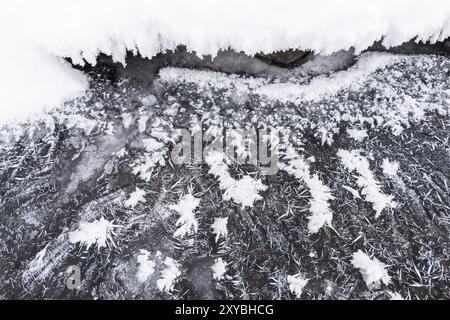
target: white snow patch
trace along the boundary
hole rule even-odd
[[[175,282],[177,278],[181,275],[181,271],[179,270],[179,266],[177,262],[173,259],[169,257],[166,257],[164,261],[166,268],[162,270],[161,274],[161,278],[157,280],[157,286],[160,291],[163,291],[168,292],[173,291]]]
[[[28,274],[32,274],[42,269],[45,265],[44,258],[47,253],[47,249],[49,245],[48,243],[42,250],[40,250],[29,264],[26,273]]]
[[[178,228],[174,233],[174,237],[182,238],[191,232],[196,233],[198,229],[198,222],[195,216],[195,210],[198,206],[200,202],[200,199],[196,198],[191,194],[185,194],[179,201],[176,205],[170,205],[169,208],[177,212],[179,216],[178,220],[176,221],[176,225]]]
[[[367,130],[363,129],[356,129],[352,128],[354,129],[347,129],[347,132],[348,136],[356,141],[361,142],[366,138],[368,137]]]
[[[213,279],[217,280],[221,280],[223,279],[226,272],[226,268],[228,264],[227,262],[223,261],[223,259],[219,257],[220,258],[215,259],[215,263],[211,266],[211,268],[213,272]]]
[[[353,254],[352,259],[352,263],[355,268],[359,269],[361,274],[369,289],[379,288],[382,283],[386,285],[390,283],[391,277],[388,275],[385,264],[381,262],[376,258],[371,259],[368,255],[360,250],[359,250]]]
[[[150,276],[154,274],[156,263],[149,258],[150,254],[147,250],[141,249],[139,255],[137,256],[138,268],[136,275],[137,278],[139,282],[144,283]]]
[[[144,202],[146,201],[145,197],[146,193],[145,191],[140,189],[141,188],[136,187],[135,191],[131,193],[130,192],[130,196],[124,203],[125,206],[128,207],[134,208],[139,202]]]
[[[306,286],[309,280],[305,278],[300,274],[295,274],[297,275],[288,275],[287,278],[287,283],[288,281],[290,291],[298,298],[300,298],[304,287]]]
[[[375,178],[373,173],[370,169],[370,165],[368,159],[362,156],[359,150],[353,150],[349,151],[340,149],[337,154],[344,166],[350,171],[354,171],[358,174],[356,183],[362,189],[361,193],[368,202],[372,203],[372,206],[376,213],[374,217],[378,218],[382,211],[387,207],[395,208],[397,204],[393,201],[394,197],[383,193],[380,187],[380,183]]]
[[[83,245],[89,248],[93,245],[97,245],[97,248],[106,247],[108,242],[113,242],[112,237],[113,233],[113,229],[118,227],[111,222],[101,217],[100,219],[92,222],[80,222],[78,229],[69,233],[69,241],[72,243],[77,243],[79,242]]]
[[[216,237],[215,238],[216,243],[221,236],[222,236],[226,238],[228,234],[227,225],[228,221],[228,217],[224,217],[226,218],[215,218],[213,223],[211,226]]]
[[[252,207],[255,201],[262,199],[258,192],[266,190],[267,186],[264,185],[260,180],[256,180],[247,175],[243,176],[239,181],[232,178],[228,170],[228,166],[225,162],[225,157],[223,153],[218,151],[211,151],[206,155],[205,160],[210,167],[209,173],[217,177],[219,180],[220,189],[224,190],[223,198],[226,200],[233,200],[236,204],[241,204],[243,208],[248,207]]]
[[[0,68],[2,72],[0,79],[0,125],[8,123],[25,121],[43,116],[45,112],[60,106],[65,102],[82,94],[88,89],[88,78],[79,71],[72,68],[69,63],[58,57],[51,54],[40,48],[33,46],[31,47],[19,44],[20,40],[12,38],[9,43],[2,35],[0,30],[0,39],[3,44],[0,53]],[[9,26],[3,25],[2,8],[0,10],[0,28],[5,32],[17,33]],[[27,18],[21,18],[22,23],[27,23]]]
[[[387,176],[392,178],[397,176],[397,172],[399,168],[399,163],[395,161],[392,161],[392,163],[389,159],[385,158],[383,161],[382,165],[383,173]]]
[[[269,82],[263,78],[243,77],[233,74],[228,75],[224,73],[204,70],[194,70],[185,68],[167,67],[159,70],[159,76],[162,81],[170,83],[180,82],[193,83],[203,90],[225,90],[229,94],[246,94],[249,90],[257,88]]]

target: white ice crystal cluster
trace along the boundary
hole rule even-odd
[[[246,175],[239,180],[233,178],[229,173],[228,166],[225,161],[225,156],[222,152],[212,151],[206,155],[205,160],[210,167],[209,172],[218,178],[220,187],[224,191],[223,198],[226,200],[233,200],[236,204],[241,204],[243,208],[248,207],[252,207],[254,202],[261,199],[260,191],[264,191],[267,187],[259,180]]]
[[[169,257],[166,257],[164,261],[165,268],[161,271],[161,278],[157,280],[156,285],[157,283],[157,286],[160,291],[169,292],[173,290],[174,288],[175,283],[177,279],[181,274],[181,272],[179,269],[179,264],[173,259]]]
[[[294,275],[288,275],[287,278],[287,283],[288,281],[290,291],[298,298],[300,298],[302,294],[303,290],[303,288],[307,285],[308,281],[308,279],[304,278],[301,274],[298,274]]]
[[[191,194],[186,194],[181,198],[177,204],[169,206],[169,208],[178,213],[179,217],[176,223],[177,229],[174,233],[174,237],[182,238],[191,233],[196,233],[198,229],[198,222],[195,216],[195,210],[198,206],[200,202],[200,199],[196,198]]]
[[[226,238],[228,234],[227,223],[228,225],[228,217],[223,217],[225,218],[215,218],[213,223],[211,226],[212,229],[214,234],[215,234],[215,239],[216,243],[218,241],[220,237],[222,237]]]
[[[113,222],[106,220],[103,216],[99,219],[91,222],[86,222],[84,221],[80,222],[78,229],[69,233],[69,241],[72,243],[80,243],[88,248],[89,248],[93,245],[97,245],[98,248],[105,247],[107,246],[108,242],[112,242],[113,229],[118,226],[113,224]]]
[[[337,154],[343,164],[349,171],[357,173],[356,182],[359,187],[362,188],[362,194],[368,202],[372,203],[372,206],[375,211],[375,217],[378,218],[381,213],[386,207],[395,208],[397,205],[393,196],[384,194],[381,189],[379,181],[375,179],[374,173],[370,170],[370,164],[368,159],[360,154],[360,150],[351,150],[351,151],[340,149]]]
[[[212,272],[213,270],[213,279],[218,280],[219,280],[223,279],[226,272],[226,268],[228,264],[227,262],[223,261],[223,259],[219,257],[220,258],[215,259],[215,263],[211,266]]]
[[[359,250],[353,254],[352,258],[352,262],[353,266],[359,270],[365,282],[369,289],[378,288],[382,283],[386,285],[390,283],[391,278],[387,272],[385,264],[381,262],[376,258],[371,259],[368,255],[360,250]]]

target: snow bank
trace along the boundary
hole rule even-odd
[[[48,0],[32,1],[19,0],[15,1],[3,1],[0,5],[0,39],[3,47],[0,53],[2,76],[0,82],[1,93],[0,122],[6,122],[16,119],[26,119],[29,115],[59,104],[87,89],[86,77],[70,68],[59,57],[70,57],[75,64],[95,63],[97,55],[102,52],[111,55],[115,61],[124,62],[127,49],[148,58],[181,44],[201,55],[208,54],[215,55],[219,49],[231,47],[251,55],[260,51],[269,52],[291,48],[309,49],[326,54],[353,47],[359,52],[365,49],[375,41],[383,39],[384,46],[398,45],[415,37],[419,40],[435,42],[450,36],[450,2],[446,0],[395,0],[364,1],[354,0],[329,0],[307,1],[281,0],[276,2],[268,0],[227,1],[209,0],[186,1],[180,0],[155,1],[141,0],[92,0],[66,1]]]

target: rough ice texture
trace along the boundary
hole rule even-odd
[[[417,41],[428,41],[433,42],[444,39],[450,35],[450,2],[446,0],[435,0],[431,3],[424,0],[369,1],[347,0],[332,0],[306,1],[284,0],[276,2],[267,0],[227,1],[210,0],[186,1],[181,0],[155,1],[138,0],[126,1],[95,0],[65,1],[48,0],[34,1],[19,0],[0,4],[0,39],[3,45],[0,56],[2,75],[0,82],[1,94],[0,122],[27,118],[30,114],[61,103],[85,90],[87,86],[86,77],[61,61],[60,57],[68,57],[76,64],[95,63],[99,52],[111,55],[115,61],[124,63],[127,50],[140,54],[145,57],[152,57],[162,51],[173,49],[180,43],[200,55],[214,55],[221,49],[233,48],[251,55],[261,51],[270,52],[292,48],[308,49],[327,54],[352,47],[359,52],[380,39],[386,47],[397,45],[416,37]]]

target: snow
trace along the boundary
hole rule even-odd
[[[215,258],[215,263],[211,266],[212,272],[213,270],[213,279],[217,280],[221,280],[223,279],[226,272],[226,268],[228,264],[221,258],[220,257],[216,259]]]
[[[135,191],[131,193],[129,197],[124,203],[125,206],[128,207],[134,208],[139,202],[145,202],[145,196],[146,192],[137,187],[136,187]]]
[[[255,201],[262,199],[258,192],[266,190],[267,188],[260,180],[256,180],[246,174],[239,180],[232,178],[228,170],[228,166],[225,162],[225,156],[223,152],[215,151],[211,151],[206,155],[205,160],[210,167],[209,173],[212,174],[218,178],[220,187],[224,191],[223,198],[226,200],[232,200],[236,203],[242,205],[242,208],[248,207],[252,207]]]
[[[359,187],[362,188],[361,194],[365,197],[366,201],[372,203],[372,206],[376,213],[374,218],[378,218],[382,211],[387,207],[395,208],[396,204],[393,200],[394,196],[387,195],[382,192],[380,186],[380,182],[376,180],[374,174],[370,169],[370,165],[368,159],[360,154],[360,150],[353,150],[349,151],[340,149],[337,154],[344,166],[350,171],[354,171],[358,174],[356,182]]]
[[[359,270],[366,284],[369,289],[379,288],[382,283],[388,285],[391,279],[387,272],[385,264],[381,262],[376,258],[371,259],[368,255],[360,250],[359,250],[353,254],[351,263],[352,262],[353,266]]]
[[[65,102],[82,94],[88,89],[88,78],[79,71],[72,68],[70,64],[59,57],[50,54],[41,49],[18,46],[15,40],[7,46],[0,30],[0,39],[3,44],[0,53],[0,66],[2,73],[0,80],[0,125],[42,117],[46,111],[59,106]],[[0,8],[0,29],[6,28],[2,24],[2,13]]]
[[[226,218],[214,218],[214,221],[211,227],[213,230],[214,235],[215,233],[215,241],[217,242],[220,237],[222,236],[226,238],[228,234],[227,225],[228,221],[228,217],[224,217]]]
[[[161,291],[168,292],[173,291],[176,280],[181,274],[178,263],[173,259],[169,257],[166,257],[164,261],[164,266],[165,264],[166,268],[162,270],[160,279],[158,279],[156,283],[159,290]]]
[[[86,222],[84,221],[80,222],[78,229],[69,233],[69,241],[72,243],[80,243],[85,246],[89,249],[93,245],[97,245],[97,248],[106,247],[108,242],[112,242],[112,238],[113,230],[116,226],[112,222],[107,220],[103,217],[99,219],[92,222]]]
[[[295,274],[297,275],[288,275],[287,278],[287,283],[288,281],[290,291],[299,299],[301,296],[303,289],[307,284],[309,280],[305,278],[300,274]]]
[[[200,199],[196,198],[191,194],[187,194],[182,197],[176,205],[171,205],[168,207],[172,210],[177,212],[179,216],[178,220],[176,221],[176,225],[178,228],[174,233],[174,237],[182,238],[191,233],[196,233],[198,229],[198,222],[195,216],[195,210],[198,206],[200,202]]]
[[[139,255],[137,256],[138,268],[136,275],[137,278],[139,282],[144,283],[150,276],[154,274],[156,263],[149,258],[150,254],[147,250],[141,249]]]
[[[383,159],[382,167],[383,173],[387,176],[392,178],[397,176],[397,172],[399,168],[399,163],[395,161],[392,161],[392,163],[389,159],[385,158],[386,159]]]
[[[87,78],[62,61],[62,57],[70,58],[74,63],[82,65],[87,62],[95,65],[97,54],[104,53],[112,56],[115,61],[124,63],[127,50],[150,58],[162,51],[174,49],[177,45],[182,44],[199,55],[215,55],[221,49],[233,48],[251,55],[261,51],[270,52],[291,48],[310,49],[319,53],[327,54],[354,47],[357,54],[380,39],[385,46],[395,46],[416,37],[418,41],[428,41],[433,42],[447,38],[450,34],[450,3],[446,0],[434,0],[432,4],[425,0],[369,1],[347,0],[320,0],[311,2],[255,0],[246,1],[230,0],[225,3],[217,0],[188,2],[183,0],[153,1],[93,0],[67,1],[43,0],[34,2],[20,0],[3,2],[0,8],[0,39],[4,45],[0,53],[2,76],[0,82],[2,106],[0,110],[1,122],[26,118],[62,103],[83,92],[87,87]],[[343,84],[348,85],[348,78],[341,78]],[[317,80],[315,87],[320,88],[321,81]]]

